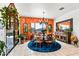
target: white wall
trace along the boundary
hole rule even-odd
[[[0,22],[0,40],[6,42],[6,29],[2,27],[2,24]],[[0,17],[1,17],[1,13],[0,12]],[[1,19],[1,18],[0,18],[0,19]]]
[[[6,42],[6,29],[5,28],[1,28],[2,26],[0,24],[0,40]]]
[[[55,30],[56,28],[56,22],[62,21],[65,20],[72,18],[73,18],[73,32],[78,38],[79,40],[79,9],[72,11],[63,15],[60,17],[55,19]]]
[[[6,42],[6,33],[5,28],[1,29],[0,30],[0,40]]]
[[[6,45],[6,28],[4,28],[6,27],[2,28],[2,24],[0,22],[0,40],[5,42]],[[6,55],[6,49],[4,49],[5,53]],[[0,16],[1,18],[1,14],[0,12]]]
[[[4,28],[2,28],[1,22],[0,24],[0,40],[4,41],[5,43],[6,41],[6,29]],[[8,3],[5,3],[1,4],[0,2],[0,9],[6,5],[7,7]],[[0,17],[1,17],[1,11],[0,13]],[[0,19],[1,19],[2,18],[0,18]]]

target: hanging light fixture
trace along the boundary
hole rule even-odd
[[[49,20],[46,20],[44,16],[45,16],[45,11],[43,9],[43,21],[46,25],[48,21]]]
[[[43,38],[43,42],[45,42],[45,31],[47,30],[43,29],[44,24],[43,23],[45,23],[45,17],[44,19],[45,11],[43,9],[43,17],[41,25],[42,24],[42,30]]]
[[[43,10],[43,21],[44,19],[45,12]]]

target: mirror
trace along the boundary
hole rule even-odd
[[[64,21],[58,22],[56,24],[56,30],[63,31],[72,31],[73,29],[73,19],[69,19]]]

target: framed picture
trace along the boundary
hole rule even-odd
[[[52,25],[50,24],[49,23],[48,28],[49,32],[52,32]]]
[[[27,26],[28,26],[26,22],[24,25],[24,32],[27,32]]]

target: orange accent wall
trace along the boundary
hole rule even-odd
[[[29,17],[26,16],[26,17],[21,16],[20,19],[20,32],[21,34],[25,34],[29,36],[29,40],[30,38],[31,32],[27,32],[25,33],[23,32],[24,28],[23,28],[25,23],[27,23],[28,27],[27,28],[29,31],[31,28],[31,23],[35,23],[36,21],[36,23],[44,20],[42,19],[44,18],[41,18]],[[48,22],[47,29],[47,34],[49,34],[48,27],[49,24],[53,25],[52,26],[52,32],[51,33],[55,32],[54,31],[54,19],[48,19],[47,18],[43,19],[47,22]]]

